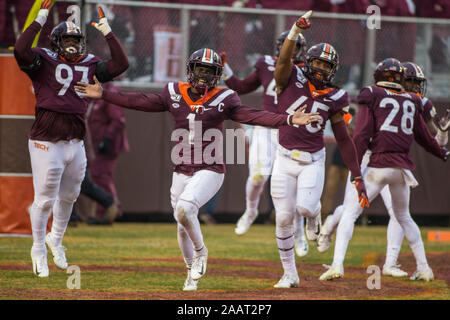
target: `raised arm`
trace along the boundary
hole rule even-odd
[[[308,19],[312,15],[312,11],[308,11],[308,12],[298,19],[291,29],[287,37],[282,46],[279,58],[276,64],[276,67],[274,72],[274,76],[277,87],[277,93],[280,94],[288,84],[291,74],[293,65],[292,58],[297,39],[302,30],[308,29],[311,25]]]
[[[120,42],[111,29],[109,25],[106,17],[101,7],[102,6],[98,6],[99,16],[99,22],[92,22],[92,25],[104,35],[108,44],[111,54],[111,58],[105,62],[101,62],[97,65],[96,74],[97,78],[102,82],[106,82],[111,80],[115,77],[126,71],[129,66],[129,62],[124,50]]]
[[[79,82],[74,87],[76,91],[82,94],[84,98],[104,99],[107,102],[126,108],[147,112],[163,112],[168,110],[163,98],[160,94],[127,93],[104,90],[95,76],[94,78],[95,84],[90,84]]]
[[[41,7],[36,18],[26,29],[19,37],[16,42],[14,49],[14,54],[19,66],[22,70],[26,72],[31,71],[36,71],[39,69],[40,65],[39,57],[32,49],[33,42],[36,36],[41,29],[45,23],[47,19],[49,11],[53,5],[54,1],[48,0],[42,1]]]

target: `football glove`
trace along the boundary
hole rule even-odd
[[[226,63],[226,52],[224,51],[220,53],[219,54],[222,60],[222,64],[223,68],[222,77],[223,80],[226,81],[232,77],[234,73],[228,63]]]
[[[311,26],[311,22],[310,24],[309,19],[314,11],[310,10],[300,17],[293,25],[287,37],[287,39],[295,41],[297,41],[298,36],[302,31],[303,30],[309,29]]]
[[[45,23],[47,19],[49,12],[51,8],[54,4],[56,0],[44,0],[41,4],[40,9],[36,18],[35,21],[39,23],[41,26],[42,27]]]
[[[102,6],[98,6],[98,11],[99,13],[98,18],[98,22],[95,21],[90,24],[95,27],[98,30],[105,36],[111,32],[112,31],[109,25],[106,17],[101,7]]]
[[[434,119],[435,123],[441,131],[446,132],[450,127],[450,109],[447,109],[445,115],[441,117],[436,116]]]
[[[370,206],[369,201],[367,195],[367,191],[366,191],[364,182],[361,176],[355,178],[351,177],[351,181],[354,183],[358,193],[358,201],[362,208],[368,207]]]

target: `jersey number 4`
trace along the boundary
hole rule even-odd
[[[73,73],[72,68],[65,64],[58,64],[55,70],[55,78],[57,82],[63,85],[61,89],[59,90],[58,95],[61,96],[65,94],[71,84],[73,80]],[[89,68],[85,66],[74,66],[75,71],[83,72],[82,73],[82,75],[81,82],[88,83],[88,74]],[[67,75],[63,77],[63,70],[65,70]]]
[[[400,111],[400,106],[398,101],[392,98],[385,98],[381,100],[379,105],[381,108],[385,108],[389,105],[391,105],[392,109],[380,128],[381,131],[387,131],[395,133],[398,133],[398,127],[391,123]],[[413,133],[414,120],[415,110],[415,104],[409,100],[405,100],[402,104],[401,129],[405,134],[410,135]]]

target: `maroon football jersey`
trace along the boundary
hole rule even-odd
[[[363,115],[360,120],[360,113],[363,114],[362,109],[358,114],[354,137],[355,142],[357,149],[360,149],[365,143],[358,143],[359,139],[365,136],[372,139],[369,146],[372,154],[368,165],[372,167],[400,167],[412,170],[415,166],[412,158],[409,154],[410,147],[415,137],[417,124],[423,121],[421,114],[422,104],[421,98],[417,95],[413,93],[409,93],[404,91],[400,92],[376,86],[370,86],[362,89],[357,98],[359,104],[368,107],[368,115]],[[359,155],[366,150],[358,150]]]
[[[217,87],[208,92],[205,96],[193,101],[188,91],[190,87],[189,83],[179,82],[169,82],[160,94],[117,93],[104,90],[102,98],[107,101],[127,108],[150,112],[160,112],[169,111],[173,116],[175,123],[172,137],[176,142],[175,148],[180,151],[177,158],[183,160],[175,166],[174,171],[190,175],[199,170],[204,169],[212,170],[221,173],[225,172],[224,161],[215,161],[218,157],[211,145],[216,137],[222,138],[221,134],[223,121],[227,119],[243,123],[277,128],[288,124],[288,114],[276,114],[248,107],[242,105],[239,97],[236,92],[230,89]],[[190,157],[183,154],[183,150],[190,150]],[[203,112],[198,112],[199,108],[203,108]],[[188,131],[188,138],[184,135]]]
[[[256,61],[255,67],[258,72],[259,80],[264,89],[263,93],[262,102],[262,106],[263,110],[277,113],[278,111],[277,106],[278,100],[276,92],[276,86],[274,77],[273,73],[275,69],[275,65],[276,61],[273,56],[265,55]]]
[[[291,150],[295,149],[303,151],[314,152],[318,151],[324,147],[323,134],[326,122],[331,117],[339,112],[348,112],[349,100],[346,90],[330,87],[318,91],[311,82],[304,75],[300,67],[294,65],[287,87],[278,96],[278,109],[279,113],[292,114],[299,108],[306,105],[305,113],[311,113],[318,112],[321,118],[318,122],[302,126],[288,126],[280,127],[279,132],[279,143],[284,147]]]
[[[36,107],[64,113],[70,113],[85,114],[87,110],[87,101],[80,96],[74,89],[74,85],[78,82],[93,83],[93,78],[99,58],[91,54],[85,55],[77,63],[69,63],[64,61],[54,52],[45,48],[33,48],[32,50],[42,58],[42,64],[40,70],[30,76],[33,86],[36,98]]]
[[[420,94],[416,94],[420,97],[422,104],[420,111],[425,121],[429,121],[433,118],[434,118],[436,114],[436,110],[433,105],[431,101],[427,98]]]

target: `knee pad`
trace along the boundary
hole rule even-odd
[[[299,205],[296,206],[296,209],[299,214],[307,218],[314,218],[319,214],[321,207],[320,203],[313,211],[311,208],[307,208],[303,206]]]
[[[251,184],[257,187],[260,187],[264,185],[268,179],[268,176],[257,173],[258,174],[253,174],[250,178]]]
[[[280,211],[278,212],[276,212],[276,226],[277,230],[279,227],[280,229],[289,228],[293,225],[293,221],[294,217],[293,218],[293,213]]]
[[[190,202],[182,200],[179,200],[176,206],[174,214],[174,217],[176,221],[182,224],[184,224],[195,216],[198,210],[197,206],[194,204]]]
[[[48,211],[52,210],[54,203],[56,199],[51,199],[35,198],[34,201],[34,206],[43,211]]]

